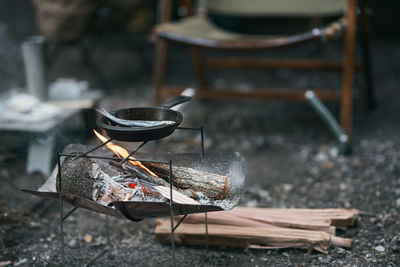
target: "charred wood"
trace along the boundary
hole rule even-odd
[[[227,177],[221,175],[197,170],[192,168],[172,166],[172,171],[173,185],[180,188],[185,189],[189,189],[193,190],[197,192],[201,192],[208,197],[214,199],[225,199],[227,192]],[[167,180],[169,179],[169,165],[157,163],[147,162],[143,162],[144,165],[159,176]]]
[[[111,165],[122,170],[123,170],[129,174],[131,174],[131,177],[136,177],[136,178],[150,183],[154,186],[155,185],[160,185],[166,187],[170,187],[170,184],[162,178],[153,176],[141,168],[137,166],[131,164],[127,162],[122,164],[118,162],[114,161],[110,161],[110,165]],[[199,195],[192,189],[191,188],[185,189],[178,188],[174,186],[173,185],[173,189],[178,191],[193,199],[199,199]],[[119,179],[118,182],[121,183],[127,182],[133,179],[127,178],[124,179]]]
[[[169,186],[163,186],[144,180],[129,178],[135,185],[131,187],[116,181],[103,171],[98,163],[94,159],[86,158],[77,158],[67,157],[63,162],[61,166],[61,190],[63,194],[75,195],[96,201],[104,205],[107,205],[115,201],[127,201],[133,198],[138,201],[148,201],[148,197],[152,200],[160,201],[161,200],[171,199],[169,192]],[[197,202],[173,189],[173,201],[178,203],[187,204],[198,204]],[[60,182],[57,178],[56,185],[57,191],[60,192]],[[163,180],[159,178],[154,177],[154,179]],[[127,178],[122,178],[126,181]]]
[[[107,206],[110,202],[124,200],[135,194],[135,191],[116,182],[100,169],[99,165],[97,164],[95,160],[87,158],[75,158],[67,157],[63,162],[60,173],[61,175],[61,192],[64,194],[68,194],[75,195],[96,201]],[[60,182],[57,178],[56,187],[58,192],[60,192]]]

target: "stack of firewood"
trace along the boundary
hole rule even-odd
[[[289,209],[255,208],[237,207],[229,211],[214,212],[208,213],[208,239],[209,245],[216,246],[222,246],[263,249],[273,249],[294,247],[307,249],[311,252],[313,249],[327,254],[330,246],[351,247],[352,239],[335,236],[336,228],[344,230],[348,227],[353,225],[358,216],[358,210],[336,209]],[[205,233],[204,214],[193,214],[188,216],[175,232],[176,243],[190,245],[205,245]],[[158,219],[155,231],[156,238],[161,242],[167,243],[171,242],[171,228],[169,219]]]

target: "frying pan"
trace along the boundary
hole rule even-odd
[[[183,117],[181,113],[169,108],[188,101],[193,97],[183,95],[182,94],[168,103],[164,104],[159,107],[143,107],[122,109],[110,112],[110,114],[122,119],[129,120],[138,120],[161,121],[167,120],[170,121],[174,121],[174,123],[148,127],[133,127],[121,126],[113,123],[103,116],[100,116],[96,122],[97,126],[104,130],[109,137],[115,140],[130,142],[141,142],[159,139],[163,138],[172,134],[182,121]]]

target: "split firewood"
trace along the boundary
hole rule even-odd
[[[126,162],[122,164],[118,162],[114,161],[110,161],[110,165],[125,171],[126,172],[141,180],[152,183],[154,185],[158,185],[169,188],[170,184],[163,179],[159,177],[156,177],[150,174],[144,170],[144,169]],[[173,190],[179,191],[180,192],[193,199],[199,199],[198,193],[197,195],[194,190],[190,188],[186,189],[176,188],[178,187],[173,186]]]
[[[68,194],[75,195],[96,201],[104,205],[107,205],[113,201],[124,200],[134,195],[135,191],[116,182],[100,169],[99,165],[97,164],[95,160],[87,158],[78,158],[66,157],[61,166],[61,190],[63,194]],[[58,192],[60,192],[60,185],[59,180],[57,177],[56,187]]]
[[[261,228],[230,226],[224,225],[208,224],[208,243],[212,246],[222,246],[248,248],[267,249],[274,249],[294,247],[308,249],[312,248],[323,253],[328,253],[328,249],[330,244],[331,235],[323,231],[318,231],[295,229],[273,226],[266,226]],[[205,245],[205,229],[204,225],[198,224],[192,224],[182,223],[174,232],[176,242],[179,244],[192,245]],[[155,230],[155,234],[158,241],[164,243],[170,242],[171,234],[170,223],[168,219],[156,219],[157,225]]]
[[[96,160],[88,158],[78,158],[66,157],[61,166],[61,190],[63,194],[69,194],[79,196],[93,200],[105,205],[107,205],[114,201],[127,201],[132,199],[144,201],[148,200],[147,197],[154,197],[149,201],[154,200],[162,201],[160,200],[170,199],[169,193],[166,193],[167,187],[159,186],[141,181],[135,180],[135,186],[127,187],[112,178],[102,170]],[[182,194],[173,189],[173,202],[183,204],[198,204],[198,202]],[[60,192],[60,185],[57,178],[56,187],[58,192]]]
[[[201,192],[208,197],[214,199],[225,199],[227,192],[227,177],[222,175],[201,171],[195,169],[184,167],[172,166],[172,174],[173,182],[174,186],[184,189],[191,189],[197,192]],[[169,166],[165,164],[156,163],[148,162],[142,162],[145,166],[155,173],[160,177],[167,180],[169,179]]]
[[[250,213],[254,213],[254,212],[267,215],[276,214],[283,216],[288,216],[288,217],[300,215],[308,217],[318,218],[325,218],[331,220],[331,225],[336,226],[348,226],[353,225],[356,219],[358,218],[359,212],[357,209],[296,209],[266,208],[256,208],[240,207],[236,207],[234,210],[240,213],[246,212],[246,210]]]
[[[279,209],[257,208],[237,207],[229,211],[214,212],[208,213],[208,218],[209,245],[215,245],[265,249],[294,247],[311,248],[327,254],[329,246],[351,247],[352,240],[335,236],[335,225],[341,226],[342,225],[351,226],[354,222],[358,215],[358,210],[332,209]],[[204,227],[204,214],[192,214],[187,216],[184,221],[175,232],[175,237],[178,243],[192,245],[204,245]],[[170,240],[170,222],[167,220],[158,220],[155,232],[156,238],[162,242]],[[177,220],[181,217],[177,215]]]
[[[155,184],[161,185],[164,186],[169,187],[169,183],[158,177],[153,176],[151,175],[141,168],[133,165],[128,162],[126,162],[122,164],[118,162],[114,161],[110,161],[110,165],[111,165],[132,174],[139,179]]]
[[[325,231],[334,234],[336,229],[335,226],[349,226],[354,224],[354,222],[358,215],[358,210],[334,209],[285,209],[263,208],[234,207],[234,209],[227,211],[213,212],[208,215],[208,221],[213,224],[219,224],[241,226],[252,226],[256,227],[266,225],[272,225],[291,228]],[[186,223],[202,223],[204,219],[203,214],[193,214],[188,216],[185,220]]]

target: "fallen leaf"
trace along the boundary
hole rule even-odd
[[[93,236],[89,234],[86,234],[84,238],[85,242],[87,243],[91,243],[93,239]]]

